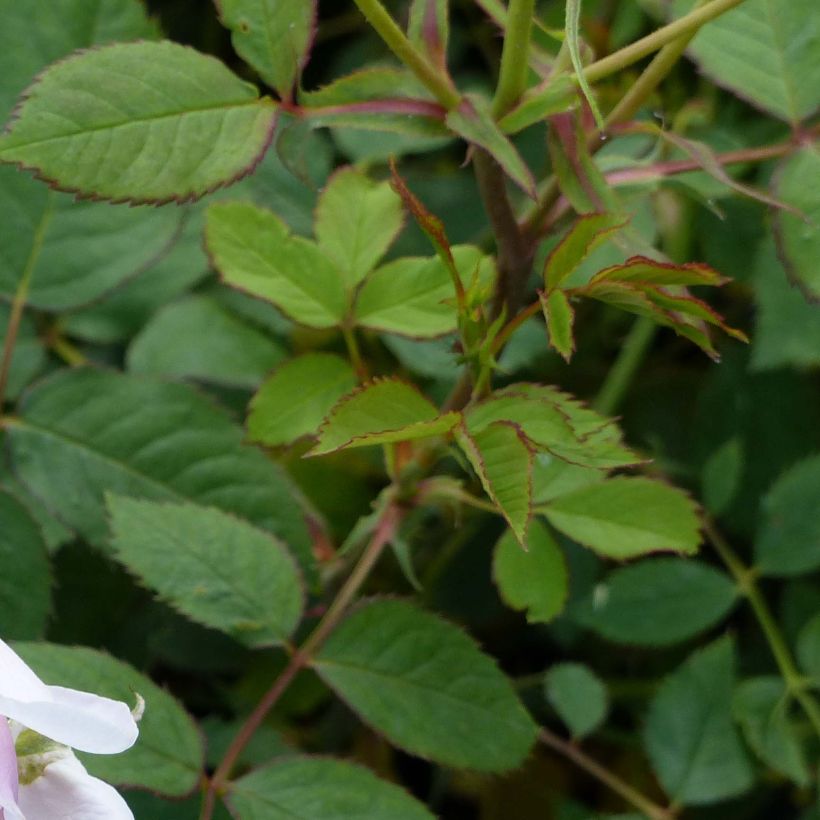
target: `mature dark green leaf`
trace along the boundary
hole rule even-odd
[[[594,732],[606,719],[608,708],[608,695],[605,685],[589,667],[578,663],[562,663],[552,666],[545,676],[544,687],[546,698],[556,710],[561,718],[571,731],[573,738],[580,739]]]
[[[705,462],[702,473],[703,497],[704,506],[712,513],[718,515],[729,508],[739,488],[744,462],[744,457],[742,441],[739,437],[732,437],[713,452]]]
[[[803,627],[798,637],[797,646],[797,657],[804,672],[820,684],[820,612]]]
[[[257,71],[264,81],[278,92],[283,99],[290,99],[291,93],[307,60],[316,22],[316,0],[303,0],[297,3],[274,0],[216,0],[221,20],[232,31],[232,43],[238,54]]]
[[[474,429],[468,426],[456,432],[458,442],[479,478],[486,493],[497,505],[519,543],[526,545],[532,510],[532,467],[534,459],[534,448],[519,425],[510,421],[492,421],[488,424]]]
[[[820,518],[817,514],[820,504],[820,455],[815,455],[800,462],[785,472],[771,487],[763,502],[761,521],[755,543],[756,564],[762,573],[773,576],[789,576],[811,571],[820,566]]]
[[[115,557],[162,599],[198,623],[224,632],[249,647],[280,645],[290,637],[300,620],[303,606],[303,588],[296,565],[282,544],[269,534],[214,508],[188,504],[172,504],[144,501],[108,494],[107,501]]]
[[[48,68],[29,89],[9,130],[0,139],[0,160],[34,169],[61,189],[115,201],[152,202],[191,200],[247,174],[261,158],[271,138],[277,107],[268,99],[259,99],[256,89],[236,77],[220,61],[178,44],[142,42],[107,46],[76,54]]]
[[[161,309],[132,342],[127,353],[127,368],[132,372],[195,379],[208,382],[252,389],[258,386],[266,374],[285,357],[285,350],[281,345],[226,311],[210,296],[192,296]]]
[[[21,318],[8,372],[8,380],[6,386],[6,397],[10,400],[16,399],[22,391],[43,369],[46,363],[46,352],[44,346],[37,333],[36,325],[32,318],[24,313]],[[5,339],[8,331],[8,324],[11,312],[11,307],[4,303],[0,303],[0,339]]]
[[[13,495],[0,490],[0,634],[5,639],[29,640],[41,637],[44,631],[51,606],[51,573],[45,544],[38,525],[24,506]]]
[[[468,142],[487,151],[501,166],[509,177],[528,195],[533,199],[537,198],[535,182],[531,172],[517,150],[493,120],[488,102],[479,96],[471,95],[463,97],[459,107],[448,112],[446,122],[449,128]]]
[[[75,308],[101,296],[154,262],[169,248],[180,225],[180,213],[173,210],[151,208],[113,208],[105,204],[75,201],[72,197],[51,190],[14,168],[0,166],[0,294],[10,300],[24,276],[31,277],[26,302],[32,306],[53,311]]]
[[[0,122],[4,123],[11,112],[15,101],[31,81],[43,68],[77,49],[113,42],[155,38],[158,33],[157,26],[147,18],[145,6],[138,0],[106,0],[105,4],[94,0],[66,0],[45,4],[37,0],[0,0],[0,17],[3,21],[0,37]]]
[[[684,805],[698,805],[712,803],[742,794],[752,785],[753,778],[750,764],[731,719],[731,703],[734,675],[734,645],[729,639],[724,638],[695,653],[674,673],[666,680],[651,704],[644,736],[646,747],[654,769],[667,792],[674,801]]]
[[[820,105],[818,90],[820,86],[820,33],[812,24],[816,10],[813,0],[750,0],[715,19],[701,29],[689,48],[689,52],[704,72],[718,84],[727,88],[771,114],[795,124],[813,114]],[[677,16],[692,9],[694,0],[676,0],[674,8]]]
[[[280,761],[254,771],[231,784],[228,800],[243,820],[354,820],[432,820],[432,815],[418,802],[397,786],[379,779],[365,768],[341,760],[298,757]]]
[[[451,412],[440,415],[438,409],[412,385],[395,379],[382,379],[373,381],[344,397],[334,406],[319,432],[318,440],[310,455],[321,455],[345,448],[412,440],[448,433],[459,421],[459,413]]]
[[[271,446],[289,444],[305,436],[315,435],[335,404],[356,386],[356,377],[352,367],[346,360],[332,354],[315,352],[291,359],[278,368],[262,386],[251,402],[247,425],[250,440]]]
[[[651,552],[666,551],[694,554],[700,542],[698,517],[695,505],[683,492],[661,482],[645,478],[617,477],[558,497],[539,508],[553,525],[571,538],[608,558],[625,559]]]
[[[656,646],[672,644],[688,639],[710,628],[724,619],[736,602],[738,593],[730,577],[708,565],[695,561],[670,557],[651,559],[616,570],[597,586],[589,596],[578,604],[572,615],[580,622],[610,640],[620,643],[647,646]]]
[[[775,214],[775,233],[781,258],[790,276],[814,302],[820,299],[820,274],[816,263],[820,253],[820,193],[815,185],[807,185],[805,181],[816,179],[820,173],[820,149],[816,145],[807,147],[786,159],[780,169],[776,181],[776,192],[779,197],[800,210],[805,216],[801,218],[782,209]],[[818,74],[820,74],[820,59],[818,59]],[[820,54],[820,48],[816,48],[816,53]]]
[[[309,534],[292,485],[283,472],[256,449],[242,445],[243,432],[225,413],[191,387],[90,369],[64,371],[40,384],[23,398],[19,416],[8,424],[8,443],[13,466],[18,474],[46,506],[95,545],[106,545],[108,532],[103,495],[107,492],[172,502],[191,501],[233,513],[281,537],[296,553],[310,581],[314,578]]]
[[[145,700],[145,713],[140,723],[139,739],[132,749],[117,755],[79,755],[90,773],[113,784],[140,787],[162,795],[181,797],[192,791],[201,778],[204,764],[204,750],[202,738],[194,722],[171,695],[127,664],[94,649],[42,643],[15,644],[15,650],[47,683],[80,689],[129,703],[134,703],[136,693]]]
[[[332,327],[342,322],[347,308],[347,297],[341,273],[330,259],[313,242],[291,234],[284,222],[270,211],[245,202],[216,203],[207,210],[206,247],[223,279],[229,285],[271,302],[297,321],[313,327]]]
[[[565,560],[563,554],[546,527],[540,521],[533,521],[530,526],[524,550],[512,532],[508,530],[496,544],[493,559],[493,576],[501,597],[511,608],[525,612],[529,623],[547,623],[554,619],[563,609],[567,599],[569,579]]]
[[[353,168],[343,168],[331,177],[321,195],[316,213],[315,233],[320,247],[336,264],[343,276],[347,288],[351,289],[360,283],[380,260],[402,228],[403,216],[401,201],[388,182],[377,183]]]
[[[319,653],[313,665],[325,681],[369,723],[394,744],[414,754],[446,765],[485,771],[505,771],[520,765],[535,740],[536,726],[522,706],[509,683],[490,658],[482,653],[471,639],[458,628],[401,600],[370,601],[355,611],[339,626]]]
[[[358,324],[377,330],[421,338],[440,336],[455,330],[458,323],[455,291],[452,277],[447,265],[438,257],[427,258],[407,257],[389,263],[376,270],[367,278],[356,300],[355,315]],[[496,269],[492,259],[473,246],[457,246],[452,249],[452,257],[465,288],[475,279],[487,288],[496,278]]]
[[[774,676],[750,678],[742,682],[736,689],[733,702],[733,715],[740,725],[749,745],[762,761],[800,786],[806,787],[810,784],[811,778],[798,732],[789,715],[789,697],[782,679]]]

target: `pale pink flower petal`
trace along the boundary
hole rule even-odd
[[[17,805],[18,791],[18,780],[17,761],[13,738],[8,723],[4,718],[0,716],[0,820],[26,820]]]

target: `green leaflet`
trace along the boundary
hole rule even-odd
[[[573,329],[575,314],[569,299],[564,291],[556,290],[548,295],[543,293],[539,295],[547,327],[549,343],[562,357],[568,364],[575,350],[575,345]]]
[[[475,430],[468,425],[456,430],[457,441],[479,478],[486,493],[497,505],[519,543],[525,548],[532,509],[532,468],[534,457],[532,445],[519,425],[508,420],[492,422]]]
[[[352,612],[327,641],[313,663],[317,672],[361,717],[394,744],[412,753],[449,766],[496,772],[513,769],[524,760],[535,738],[536,727],[493,660],[482,653],[468,636],[453,625],[404,601],[382,600],[367,603]]]
[[[129,665],[104,653],[90,648],[61,646],[47,643],[17,643],[13,649],[49,684],[76,688],[133,704],[137,692],[145,701],[145,712],[140,724],[139,739],[133,748],[119,755],[78,755],[91,774],[115,785],[125,784],[150,790],[161,795],[181,797],[192,791],[201,778],[204,765],[203,740],[194,722],[170,694]]]
[[[288,99],[306,63],[316,23],[316,0],[306,0],[296,3],[277,0],[215,0],[222,23],[232,31],[232,44],[241,58],[253,67],[267,84],[276,90],[283,99]]]
[[[24,388],[44,369],[47,360],[46,351],[42,341],[38,336],[36,325],[32,317],[23,313],[18,329],[17,338],[10,364],[6,389],[6,396],[11,400],[16,399]],[[0,303],[0,338],[5,339],[12,307],[4,303]]]
[[[625,226],[626,221],[622,216],[606,213],[588,213],[576,220],[568,231],[547,257],[542,275],[548,292],[558,287],[571,276],[590,253],[613,234]]]
[[[537,199],[535,181],[528,167],[516,149],[492,118],[489,103],[484,99],[475,95],[466,95],[458,108],[448,112],[446,119],[447,126],[458,135],[469,142],[487,151],[501,166],[509,177],[532,199]]]
[[[555,77],[551,77],[540,86],[527,90],[517,105],[500,119],[499,126],[507,134],[514,134],[532,125],[543,121],[553,114],[561,113],[576,107],[578,100],[578,88],[568,74],[561,74]]]
[[[742,794],[752,785],[753,777],[749,761],[731,718],[731,703],[734,680],[734,645],[730,639],[724,638],[696,652],[666,680],[652,702],[644,733],[644,742],[652,765],[670,798],[684,805],[700,805],[712,803]]]
[[[558,497],[538,508],[556,528],[577,542],[589,547],[605,557],[626,559],[650,552],[667,551],[694,554],[700,542],[697,508],[685,493],[663,483],[645,478],[617,477]]]
[[[569,577],[563,554],[544,524],[536,520],[530,524],[525,551],[509,529],[495,545],[493,556],[493,576],[500,595],[504,602],[513,609],[525,612],[528,623],[549,623],[563,610],[568,594]]]
[[[59,2],[44,4],[38,0],[0,0],[0,17],[3,21],[0,37],[0,123],[6,122],[18,97],[35,76],[49,64],[68,55],[74,50],[112,42],[122,42],[139,39],[152,39],[158,36],[158,27],[146,16],[146,7],[138,0],[106,0],[105,4],[92,0],[63,0]],[[32,36],[32,29],[36,24],[36,36]]]
[[[377,330],[405,335],[416,338],[431,338],[455,331],[459,322],[453,280],[446,264],[438,256],[431,258],[402,258],[380,267],[367,278],[356,299],[354,314],[358,324]],[[474,278],[486,286],[495,281],[496,271],[492,258],[483,255],[479,249],[472,246],[457,246],[452,248],[452,258],[466,288]]]
[[[551,666],[544,679],[544,692],[547,699],[570,730],[574,739],[581,739],[592,733],[605,721],[608,710],[608,694],[605,685],[591,669],[583,664],[566,662]]]
[[[347,307],[347,298],[341,275],[335,265],[312,241],[292,235],[284,223],[270,211],[245,202],[230,202],[211,205],[208,210],[205,238],[207,249],[226,284],[271,302],[297,321],[309,326],[322,328],[335,326],[343,320]]]
[[[755,542],[756,565],[763,574],[773,576],[790,576],[812,571],[820,566],[820,519],[816,513],[820,504],[820,455],[815,455],[798,463],[782,474],[770,489],[763,502],[761,520]]]
[[[403,213],[400,199],[387,182],[377,183],[353,168],[343,168],[332,176],[321,194],[316,212],[315,233],[319,246],[336,264],[349,290],[359,284],[375,266],[390,247],[403,225]]]
[[[598,106],[589,83],[585,77],[583,61],[581,55],[581,43],[580,26],[582,6],[582,0],[566,0],[565,30],[566,44],[579,86],[592,112],[599,129],[604,130],[604,118]]]
[[[297,555],[310,584],[316,576],[308,532],[294,488],[283,471],[257,450],[242,445],[243,432],[226,413],[191,387],[86,368],[63,371],[38,385],[25,396],[16,419],[7,426],[7,444],[14,471],[46,506],[93,544],[105,547],[108,531],[103,496],[107,492],[171,502],[191,501],[233,513],[279,536]]]
[[[776,191],[778,196],[805,214],[805,219],[783,210],[774,213],[775,233],[780,253],[789,276],[804,292],[808,298],[815,302],[820,300],[820,274],[816,263],[820,252],[820,194],[816,185],[806,184],[807,180],[816,180],[820,174],[820,148],[815,144],[793,154],[783,162],[776,178]]]
[[[112,208],[106,204],[75,201],[71,196],[53,191],[14,168],[0,166],[0,293],[10,301],[25,273],[30,276],[30,288],[26,298],[29,305],[51,311],[63,311],[75,308],[100,297],[153,263],[168,250],[180,226],[179,211],[151,207],[129,208]]]
[[[664,646],[687,640],[721,622],[737,603],[738,591],[731,579],[717,569],[697,561],[672,557],[650,559],[616,570],[595,586],[590,595],[577,604],[571,613],[574,619],[607,639],[627,645]]]
[[[816,6],[812,0],[750,0],[712,21],[700,31],[689,47],[689,53],[711,79],[771,114],[794,124],[806,119],[818,109],[820,81],[820,40],[814,20]],[[675,0],[674,10],[677,17],[693,8],[693,0]]]
[[[315,435],[335,404],[356,385],[356,377],[352,368],[344,359],[331,354],[316,352],[291,359],[278,368],[262,386],[251,402],[247,425],[250,440],[271,446],[289,444],[305,436]]]
[[[291,636],[301,618],[304,594],[297,567],[284,547],[269,534],[214,508],[187,504],[156,503],[107,494],[107,506],[111,521],[112,545],[115,557],[163,600],[197,622],[224,632],[243,644],[255,648],[282,644]]]
[[[349,820],[354,817],[358,820],[432,820],[432,816],[421,803],[417,802],[398,786],[381,780],[364,767],[334,759],[295,757],[260,768],[232,783],[228,800],[242,820],[292,820],[298,816],[312,820]]]
[[[243,176],[258,162],[270,142],[277,107],[268,99],[259,99],[256,89],[239,79],[217,60],[168,41],[110,45],[74,55],[48,68],[30,88],[9,130],[0,139],[0,160],[33,169],[61,189],[105,199],[135,203],[191,200]]]
[[[313,456],[326,454],[344,448],[413,440],[447,433],[458,423],[460,416],[456,411],[439,415],[439,410],[413,386],[395,379],[380,379],[369,383],[342,398],[333,408],[319,431],[317,443],[309,454]]]
[[[798,660],[803,672],[815,681],[820,683],[820,613],[817,613],[801,630],[797,640],[796,652]]]
[[[762,761],[776,771],[786,776],[799,786],[808,787],[812,781],[799,731],[790,717],[790,699],[782,679],[776,676],[751,678],[740,683],[734,694],[732,709],[734,717],[738,722],[749,745]]]
[[[159,311],[133,340],[127,352],[127,365],[130,372],[195,379],[212,383],[251,389],[257,387],[269,371],[285,357],[285,351],[281,345],[225,310],[211,296],[189,296]]]
[[[5,640],[26,640],[40,638],[44,633],[51,605],[51,572],[45,543],[39,527],[26,508],[12,494],[0,489],[0,632]]]

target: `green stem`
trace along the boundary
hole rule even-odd
[[[765,636],[789,694],[801,705],[819,738],[820,736],[820,706],[807,687],[807,682],[795,664],[787,643],[756,581],[756,574],[754,570],[746,566],[710,520],[704,522],[704,530],[715,549],[734,578],[740,591],[748,601]]]
[[[529,55],[533,18],[535,10],[535,0],[510,0],[508,11],[508,22],[505,35],[498,83],[493,103],[493,116],[499,118],[512,108],[526,90],[529,76]]]
[[[605,785],[652,820],[673,820],[675,812],[657,804],[583,752],[578,746],[566,741],[543,727],[538,734],[540,742],[562,755]]]
[[[616,52],[586,67],[584,74],[587,80],[592,83],[603,79],[638,61],[682,36],[695,32],[704,25],[719,16],[741,4],[745,0],[712,0],[712,1]]]
[[[449,110],[458,107],[461,97],[448,76],[433,65],[414,46],[384,7],[379,0],[354,0],[358,8],[385,43],[400,61],[411,70],[445,108]]]
[[[314,655],[338,624],[379,559],[385,547],[393,536],[401,520],[402,511],[392,504],[386,507],[370,541],[361,556],[359,561],[318,624],[302,646],[294,652],[286,668],[259,702],[234,738],[206,788],[200,820],[211,820],[215,808],[216,796],[224,791],[237,760],[273,708],[301,670],[310,664]]]
[[[369,378],[369,370],[361,354],[356,335],[355,329],[346,323],[342,328],[342,333],[351,363],[353,366],[359,382],[364,384]]]
[[[618,409],[646,355],[659,327],[649,318],[641,317],[634,322],[615,362],[609,371],[603,385],[593,403],[594,409],[605,415],[611,415]]]

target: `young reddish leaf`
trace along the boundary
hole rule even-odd
[[[445,70],[447,65],[446,55],[449,36],[449,0],[412,0],[409,17],[408,28],[408,34],[411,41],[440,69]]]
[[[554,290],[548,295],[542,292],[539,295],[547,326],[548,336],[550,344],[568,364],[575,349],[573,330],[574,318],[574,311],[565,292],[561,290]]]
[[[544,269],[543,276],[548,292],[556,288],[574,273],[588,255],[611,235],[625,226],[627,221],[623,216],[606,213],[590,213],[582,216],[575,222],[547,258]]]
[[[595,274],[589,282],[593,284],[604,281],[615,281],[641,283],[666,286],[673,285],[689,286],[702,285],[719,286],[731,281],[706,264],[700,263],[688,263],[680,265],[661,262],[642,256],[635,256],[630,258],[623,264],[604,269]]]
[[[316,24],[317,0],[302,0],[298,2],[282,2],[278,0],[215,0],[221,22],[232,31],[232,43],[240,57],[253,67],[267,84],[278,92],[282,99],[289,101],[294,87],[308,59]]]
[[[516,149],[492,118],[489,105],[483,98],[473,95],[466,95],[459,106],[447,113],[446,122],[449,128],[468,142],[486,150],[501,166],[509,177],[529,196],[533,199],[537,198],[535,181],[528,167]]]
[[[7,132],[0,139],[0,159],[32,170],[59,189],[91,197],[136,203],[192,200],[247,175],[261,159],[272,137],[277,109],[271,99],[260,99],[256,89],[229,71],[221,62],[187,47],[166,41],[119,44],[79,52],[47,69],[27,91]]]
[[[317,443],[308,455],[313,456],[325,454],[346,448],[413,440],[448,433],[458,422],[461,414],[453,412],[440,415],[438,409],[413,386],[397,379],[383,379],[370,382],[342,398],[333,408],[320,430]]]
[[[496,503],[519,543],[525,548],[532,509],[532,475],[534,451],[531,443],[518,425],[508,421],[496,421],[473,432],[463,425],[455,431],[457,440],[479,478],[488,496]]]

